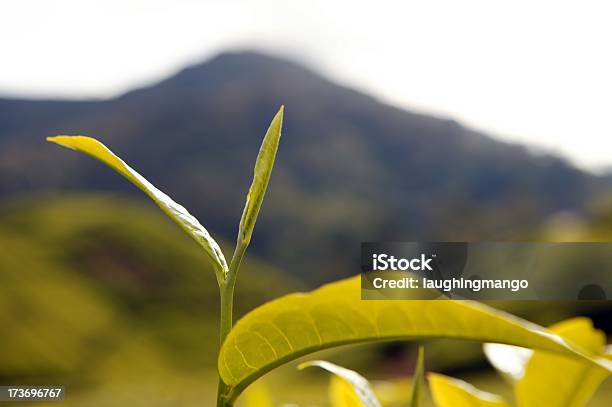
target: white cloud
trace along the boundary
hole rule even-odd
[[[307,62],[335,79],[367,91],[392,103],[452,117],[509,139],[524,141],[558,151],[587,166],[612,165],[611,144],[612,124],[607,113],[612,87],[612,58],[608,50],[612,27],[607,20],[612,8],[605,2],[575,1],[522,1],[504,2],[485,0],[400,2],[387,0],[369,2],[312,0],[308,2],[275,1],[97,0],[3,0],[0,4],[0,93],[19,95],[81,97],[110,97],[130,88],[159,79],[186,65],[230,47],[251,47],[287,54]]]

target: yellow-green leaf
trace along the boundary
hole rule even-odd
[[[151,198],[161,209],[169,217],[202,247],[215,268],[218,281],[222,281],[226,276],[228,268],[225,258],[219,246],[197,219],[182,206],[154,186],[117,156],[103,144],[96,139],[84,136],[57,136],[47,138],[48,141],[85,153],[101,161],[123,176],[135,185]]]
[[[380,403],[376,397],[368,381],[362,376],[356,372],[342,367],[326,361],[317,360],[303,363],[299,365],[299,369],[315,366],[324,369],[338,377],[343,383],[339,383],[333,380],[330,384],[330,400],[333,407],[381,407]]]
[[[241,404],[242,407],[272,407],[274,406],[270,392],[267,386],[263,382],[259,381],[251,386],[246,390],[241,398],[242,403]]]
[[[371,383],[377,397],[383,406],[410,406],[411,398],[411,394],[406,390],[412,388],[413,384],[414,384],[413,377],[403,377],[387,380],[382,380],[374,381]]]
[[[436,300],[404,301],[366,301],[360,299],[360,278],[358,276],[324,286],[308,294],[296,293],[274,300],[252,311],[240,320],[228,336],[221,349],[218,362],[218,369],[223,380],[228,386],[228,399],[233,399],[250,383],[277,366],[300,357],[320,350],[344,345],[377,341],[448,338],[504,343],[550,351],[590,360],[589,356],[567,344],[563,339],[541,327],[481,304],[469,301]]]
[[[515,391],[517,402],[520,407],[544,406],[549,407],[577,407],[586,405],[598,387],[609,374],[606,370],[581,360],[564,358],[558,355],[536,351],[527,363],[524,375],[516,384]],[[581,347],[594,354],[604,355],[605,341],[604,333],[594,329],[591,321],[587,318],[574,318],[549,327],[552,331]]]
[[[500,396],[479,390],[467,382],[457,379],[438,374],[430,373],[428,378],[432,396],[437,407],[507,407],[508,405]]]
[[[354,388],[346,381],[337,376],[331,375],[328,393],[329,397],[330,407],[366,407],[364,405],[355,392]]]
[[[413,377],[413,381],[410,407],[418,407],[420,404],[420,392],[422,385],[424,373],[424,347],[419,345],[418,351],[418,355],[416,368]]]
[[[281,136],[284,108],[283,105],[273,119],[267,131],[259,151],[254,170],[254,177],[247,196],[245,205],[240,223],[238,240],[247,246],[249,244],[258,214],[261,207],[274,164],[275,158]]]

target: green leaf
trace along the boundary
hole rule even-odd
[[[311,361],[300,364],[298,368],[301,369],[314,366],[324,369],[340,378],[345,384],[332,381],[330,388],[331,405],[337,407],[344,406],[381,407],[380,403],[376,397],[368,381],[362,376],[356,372],[342,367],[326,361]],[[347,392],[346,384],[350,385],[350,391]],[[355,401],[359,402],[356,405]]]
[[[410,392],[405,390],[412,388],[414,383],[414,377],[402,377],[384,380],[377,380],[371,383],[375,394],[383,406],[410,406],[411,398]]]
[[[360,400],[351,384],[335,375],[331,375],[328,393],[330,406],[331,407],[363,407],[365,406],[361,400]]]
[[[415,372],[413,376],[413,381],[410,407],[418,407],[420,404],[420,390],[422,386],[423,379],[424,373],[424,347],[419,345],[418,352],[418,357]]]
[[[536,351],[527,363],[524,375],[515,386],[515,394],[519,407],[543,406],[550,407],[577,407],[586,405],[589,400],[602,382],[609,374],[606,370],[581,360],[564,358],[558,355]],[[551,330],[568,340],[594,354],[604,355],[606,338],[602,332],[593,328],[591,320],[587,318],[573,318],[550,327]]]
[[[243,242],[246,246],[250,241],[251,237],[264,197],[272,171],[281,135],[284,108],[283,105],[273,119],[267,131],[259,151],[254,170],[254,177],[247,196],[245,205],[240,223],[238,240]]]
[[[237,323],[228,336],[221,349],[218,362],[219,374],[228,386],[227,399],[233,399],[249,384],[267,372],[284,363],[317,351],[344,345],[380,341],[449,338],[504,343],[550,351],[590,360],[588,356],[566,343],[563,339],[536,325],[478,303],[467,301],[437,300],[421,301],[365,301],[360,298],[360,276],[326,285],[308,294],[298,293],[279,298],[251,311]],[[592,361],[609,367],[604,362]]]
[[[437,407],[507,407],[508,405],[500,396],[479,390],[465,381],[430,372],[428,376],[432,396]]]
[[[242,407],[272,407],[274,406],[270,392],[266,385],[259,380],[247,389],[242,397]]]
[[[220,283],[225,278],[228,268],[225,258],[219,246],[197,219],[193,216],[182,206],[154,186],[117,156],[102,143],[93,138],[82,136],[57,136],[48,138],[46,140],[68,148],[83,152],[101,161],[123,176],[135,185],[151,198],[161,209],[169,217],[202,247],[215,268],[217,279]]]

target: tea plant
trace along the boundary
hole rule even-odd
[[[284,112],[282,107],[273,119],[264,138],[256,160],[253,179],[239,225],[236,246],[229,265],[219,246],[202,224],[184,208],[150,183],[100,142],[87,136],[51,136],[48,141],[88,154],[101,161],[122,175],[144,192],[201,247],[214,269],[220,293],[220,317],[219,321],[220,348],[218,358],[219,383],[217,397],[217,407],[232,406],[240,394],[254,381],[280,365],[324,349],[369,342],[445,338],[501,343],[534,349],[584,363],[607,374],[612,370],[608,361],[546,329],[479,303],[467,301],[424,300],[402,301],[360,301],[360,281],[358,276],[326,285],[309,293],[297,293],[278,298],[251,311],[233,327],[234,288],[242,260],[250,241],[269,181],[280,139]],[[328,364],[318,364],[330,368]]]
[[[609,376],[609,372],[584,360],[569,358],[549,352],[533,351],[508,345],[492,344],[485,344],[485,353],[494,367],[511,383],[514,391],[514,406],[519,407],[578,407],[586,405],[602,382]],[[314,361],[301,364],[300,368],[311,366],[318,366],[334,374],[330,381],[328,394],[330,407],[378,407],[382,405],[377,396],[376,388],[358,373],[324,361]],[[433,401],[437,407],[509,407],[513,405],[498,395],[480,390],[465,381],[435,373],[429,373],[427,377]],[[592,322],[588,318],[578,317],[561,322],[550,327],[550,331],[605,359],[612,360],[612,347],[606,347],[604,333],[593,328]],[[413,377],[412,394],[407,405],[414,407],[419,406],[419,396],[423,374],[423,351],[422,346],[419,350],[416,372]],[[268,396],[265,400],[261,398],[256,402],[247,399],[247,407],[273,406],[272,397]],[[395,404],[408,397],[390,401]],[[409,395],[407,389],[403,395]],[[261,385],[256,389],[262,391]]]

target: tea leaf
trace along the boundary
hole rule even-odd
[[[414,381],[414,377],[402,377],[398,378],[373,381],[371,384],[377,397],[383,406],[410,406],[411,399],[410,401],[411,394],[405,390],[412,388]]]
[[[333,377],[330,386],[330,399],[332,407],[381,407],[380,403],[376,397],[368,381],[356,372],[342,367],[326,361],[311,361],[300,364],[298,368],[301,369],[314,366],[319,367],[333,374],[340,379],[336,380]]]
[[[515,382],[523,377],[527,363],[533,354],[533,350],[509,345],[493,343],[487,343],[483,345],[483,350],[488,360],[495,369],[505,378],[511,382]]]
[[[428,376],[432,396],[437,407],[508,407],[508,405],[500,396],[479,390],[468,383],[461,380],[438,374],[430,373]]]
[[[242,407],[272,407],[274,406],[270,392],[267,386],[260,381],[258,381],[248,388],[245,392],[242,398]]]
[[[217,279],[220,283],[225,278],[228,268],[225,258],[219,246],[206,229],[182,206],[154,186],[117,156],[102,143],[93,138],[82,136],[57,136],[48,138],[46,140],[71,149],[83,152],[101,161],[129,180],[151,198],[162,210],[168,216],[202,247],[215,268]]]
[[[555,407],[577,407],[586,405],[598,387],[608,375],[605,370],[581,360],[564,358],[558,355],[535,351],[533,355],[527,364],[523,378],[516,383],[515,391],[517,402],[520,407],[540,406]],[[581,347],[595,354],[604,355],[606,336],[601,331],[594,329],[591,321],[587,318],[574,318],[549,327],[552,331]],[[607,355],[612,359],[612,354]]]
[[[246,198],[246,202],[240,222],[238,239],[247,245],[250,241],[257,217],[262,204],[273,167],[281,135],[284,108],[282,105],[280,109],[273,119],[267,131],[259,151],[254,170],[254,177]]]
[[[504,343],[550,351],[591,360],[589,356],[569,345],[563,339],[536,325],[508,314],[471,301],[434,300],[392,301],[365,301],[360,298],[360,276],[326,285],[308,294],[298,293],[279,298],[251,311],[236,324],[224,343],[219,355],[218,368],[222,378],[229,388],[228,399],[234,398],[251,382],[279,365],[320,350],[351,344],[380,341],[449,338]],[[601,361],[591,361],[603,365],[609,368],[609,364]]]
[[[361,400],[360,400],[351,384],[335,375],[330,377],[329,391],[328,389],[330,407],[365,407]]]
[[[424,370],[424,350],[423,346],[419,346],[418,351],[418,356],[416,368],[413,377],[413,381],[410,407],[418,407],[420,403],[420,390],[422,386],[423,382]]]

